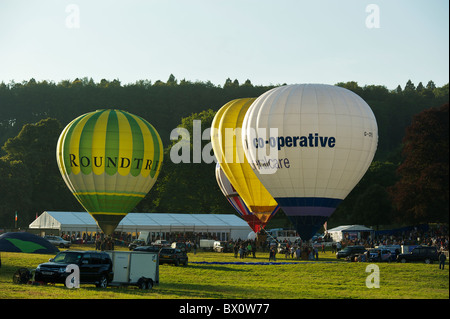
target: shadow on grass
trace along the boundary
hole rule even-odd
[[[237,268],[229,267],[221,265],[211,264],[197,264],[189,263],[188,269],[201,270],[208,270],[221,271],[240,272],[248,272],[251,270]]]
[[[242,289],[233,285],[229,285],[219,284],[215,285],[196,283],[169,283],[161,285],[160,289],[154,291],[158,293],[159,297],[166,298],[183,298],[199,298],[206,299],[210,298],[214,299],[235,298],[239,298],[239,296],[246,295],[251,296],[257,293],[257,288],[253,289],[248,287],[242,287]]]

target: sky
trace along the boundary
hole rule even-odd
[[[313,1],[291,0],[35,0],[0,0],[0,83],[20,82],[31,79],[58,82],[83,77],[92,78],[96,81],[119,79],[123,85],[141,80],[166,81],[172,73],[178,80],[210,82],[222,86],[227,78],[243,83],[249,78],[254,85],[269,85],[303,83],[335,84],[339,82],[356,81],[360,85],[383,85],[390,89],[405,85],[409,79],[416,85],[421,82],[425,85],[430,79],[439,87],[449,82],[449,0],[319,0]]]

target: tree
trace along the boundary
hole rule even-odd
[[[363,88],[360,87],[357,82],[353,81],[350,81],[346,82],[340,82],[336,84],[336,85],[347,89],[359,95],[361,95],[363,91]]]
[[[3,158],[0,158],[0,223],[3,227],[14,228],[14,213],[17,212],[19,217],[17,227],[26,227],[29,223],[29,212],[32,206],[31,194],[32,192],[32,187],[30,183],[31,177],[24,163],[20,161],[8,161]]]
[[[394,185],[397,179],[395,173],[397,165],[390,162],[385,162],[373,161],[368,170],[361,180],[339,206],[336,211],[331,217],[329,221],[329,225],[349,224],[382,225],[388,224],[391,220],[389,214],[394,211],[390,198],[388,196],[388,188]]]
[[[416,89],[417,92],[422,92],[424,90],[424,86],[423,86],[422,82],[419,82],[419,83]]]
[[[78,211],[80,207],[75,205],[76,201],[64,183],[57,166],[55,153],[57,140],[62,130],[61,124],[57,120],[48,118],[37,123],[25,125],[17,136],[8,140],[2,148],[7,154],[1,159],[9,166],[14,178],[10,178],[7,182],[9,188],[15,187],[22,198],[18,198],[14,196],[10,199],[19,202],[30,203],[27,207],[22,206],[24,221],[31,222],[37,212],[41,212],[45,210],[60,210],[73,208],[75,206]]]
[[[413,122],[407,129],[404,141],[403,153],[404,160],[397,170],[400,179],[389,191],[395,204],[401,215],[399,216],[402,220],[412,223],[435,222],[448,222],[449,218],[449,103],[437,108],[431,108],[419,113],[413,118]]]
[[[177,85],[177,81],[174,75],[172,74],[170,74],[170,75],[166,83],[166,84],[171,86],[175,86]]]
[[[63,80],[59,82],[30,80],[18,82],[0,83],[0,146],[11,139],[7,147],[0,150],[0,193],[0,214],[11,214],[19,204],[19,222],[25,222],[23,211],[27,210],[31,219],[41,210],[80,210],[81,208],[63,182],[56,166],[55,147],[61,128],[80,115],[101,108],[118,108],[143,117],[157,129],[165,146],[166,154],[160,177],[148,197],[142,202],[149,211],[208,212],[219,211],[232,213],[233,209],[221,194],[216,185],[213,164],[200,163],[178,164],[172,163],[169,156],[170,148],[176,141],[170,141],[170,133],[177,126],[185,127],[192,133],[192,119],[202,118],[202,132],[210,124],[199,114],[208,109],[213,113],[226,103],[236,98],[257,97],[275,86],[255,86],[249,79],[242,83],[229,77],[221,87],[210,82],[178,80],[171,74],[167,81],[140,80],[130,84],[122,84],[118,79],[95,82],[89,77]],[[366,175],[333,215],[351,223],[357,217],[354,208],[359,198],[373,185],[378,184],[385,188],[391,185],[391,167],[384,164],[389,159],[396,168],[404,159],[398,156],[405,130],[411,123],[412,117],[431,105],[441,105],[448,101],[449,86],[436,87],[432,80],[428,82],[425,89],[420,92],[416,90],[405,92],[402,85],[391,91],[380,85],[367,85],[360,87],[356,81],[337,84],[353,91],[362,97],[372,108],[378,124],[379,142],[375,160],[383,164],[377,168],[373,164]],[[38,122],[49,118],[57,119],[62,125],[53,127],[52,121]],[[26,132],[20,132],[27,123]],[[203,147],[210,141],[202,141]],[[138,207],[135,211],[146,211]],[[0,228],[4,225],[0,218]]]
[[[180,147],[177,152],[189,152],[188,162],[173,163],[171,156],[171,149],[177,144],[182,142],[178,139],[173,141],[165,150],[163,166],[159,177],[155,185],[149,194],[138,206],[136,210],[141,211],[148,211],[172,213],[206,213],[223,212],[233,213],[233,210],[221,192],[215,177],[215,162],[207,163],[202,159],[200,163],[194,162],[194,143],[200,143],[200,151],[206,151],[210,148],[212,153],[209,137],[205,138],[204,130],[210,128],[215,112],[210,109],[199,113],[195,113],[183,119],[178,127],[187,130],[189,139],[185,147]],[[200,120],[202,141],[194,140],[195,136],[194,129],[194,120]],[[195,125],[199,125],[198,121]]]
[[[366,189],[357,199],[353,208],[353,216],[355,216],[354,222],[372,226],[386,225],[390,224],[392,220],[392,205],[388,194],[385,187],[378,184],[373,184]]]
[[[436,86],[434,82],[430,80],[427,84],[426,87],[426,89],[433,90],[437,87]]]
[[[412,92],[416,90],[415,86],[412,82],[411,80],[408,80],[405,86],[404,91],[407,92]]]

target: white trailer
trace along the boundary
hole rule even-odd
[[[214,244],[216,241],[217,240],[201,239],[200,242],[200,248],[202,248],[204,250],[209,250],[213,251],[214,245]]]
[[[151,252],[131,251],[106,251],[111,256],[114,274],[113,281],[108,285],[115,286],[122,286],[135,285],[142,289],[151,289],[155,284],[159,285],[159,254]]]

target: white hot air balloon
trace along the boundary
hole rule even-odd
[[[245,116],[242,127],[242,136],[245,153],[260,181],[279,204],[292,223],[303,240],[309,240],[331,215],[339,204],[350,192],[364,175],[373,159],[378,141],[378,132],[376,120],[370,106],[355,93],[341,87],[321,84],[295,84],[275,88],[263,94],[254,101]]]

